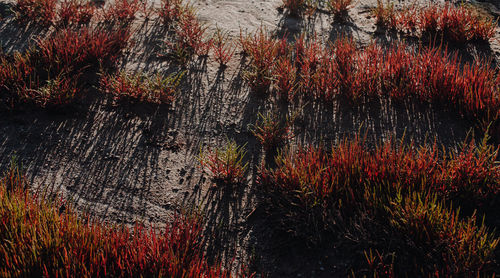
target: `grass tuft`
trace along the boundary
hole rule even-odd
[[[289,118],[284,121],[278,120],[276,116],[270,113],[263,114],[259,113],[259,118],[256,124],[250,127],[250,130],[264,148],[265,151],[268,152],[274,148],[282,146],[285,142],[294,137],[291,130],[291,126],[292,122]]]
[[[208,171],[214,181],[217,185],[232,186],[243,183],[246,178],[246,173],[248,166],[248,162],[243,163],[246,152],[243,146],[239,146],[233,141],[229,141],[222,147],[200,153],[200,162],[203,168]]]

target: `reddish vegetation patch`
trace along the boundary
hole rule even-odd
[[[100,65],[114,65],[122,50],[127,46],[130,35],[130,31],[126,28],[121,28],[114,30],[97,29],[85,27],[76,31],[69,29],[65,29],[48,38],[38,41],[37,45],[40,50],[37,52],[40,58],[40,62],[51,66],[50,70],[61,71],[65,69],[74,71],[78,71],[92,67],[97,67]]]
[[[94,15],[96,8],[92,4],[88,3],[82,3],[77,0],[67,0],[62,2],[60,8],[58,12],[59,21],[60,25],[66,26],[69,25],[73,25],[88,24],[91,20]]]
[[[354,1],[350,0],[331,0],[327,1],[327,6],[329,10],[337,19],[341,19],[345,17],[347,14],[349,7],[352,3]]]
[[[351,141],[345,141],[335,147],[328,153],[320,149],[310,149],[300,150],[295,154],[285,154],[277,158],[278,168],[270,171],[263,171],[263,181],[270,179],[272,183],[286,191],[307,190],[313,194],[300,195],[305,198],[304,203],[312,204],[323,201],[333,196],[338,197],[345,193],[345,203],[349,200],[354,202],[358,199],[352,190],[364,190],[363,183],[374,185],[382,184],[389,190],[409,192],[415,190],[435,192],[445,199],[450,200],[473,203],[478,207],[491,205],[499,193],[500,187],[500,166],[495,163],[498,154],[497,150],[483,142],[479,147],[473,142],[464,145],[461,151],[454,153],[441,153],[436,145],[429,147],[421,147],[397,145],[390,141],[378,146],[373,150],[369,150],[363,140],[357,139]]]
[[[159,17],[161,18],[164,24],[169,24],[177,22],[182,18],[188,14],[192,12],[189,7],[183,4],[181,0],[162,0],[160,8],[158,12]]]
[[[278,55],[279,46],[278,42],[274,40],[262,29],[252,35],[244,36],[240,33],[240,45],[244,54],[250,56],[251,60],[249,70],[245,72],[244,78],[254,92],[265,93],[271,84],[273,67]]]
[[[232,42],[229,42],[227,33],[223,33],[220,29],[218,29],[214,37],[213,41],[213,45],[214,59],[218,62],[221,67],[226,66],[227,64],[231,59],[235,52],[234,46],[233,46]]]
[[[17,17],[21,20],[29,20],[35,22],[41,22],[43,25],[47,26],[51,25],[56,15],[56,10],[57,0],[17,0],[15,8],[17,13],[18,13]]]
[[[33,103],[42,107],[49,106],[57,106],[67,104],[73,100],[78,93],[78,75],[73,75],[64,70],[57,73],[52,77],[42,70],[38,69],[35,65],[37,60],[31,52],[24,55],[18,54],[11,58],[2,58],[0,61],[0,92],[3,92],[3,98],[8,98],[11,103],[18,101]]]
[[[295,0],[294,0],[282,0],[282,7],[285,9],[289,16],[300,17],[305,14],[305,15],[312,16],[316,11],[320,10],[323,12],[331,14],[337,19],[344,19],[347,15],[348,10],[350,5],[352,4],[352,0],[330,0],[322,2],[322,1]],[[323,3],[325,7],[321,7]]]
[[[258,32],[255,35],[240,39],[243,49],[251,58],[250,68],[245,77],[251,87],[265,92],[272,82],[280,95],[295,95],[294,89],[297,88],[302,98],[330,101],[341,95],[347,96],[354,101],[379,97],[389,97],[397,100],[414,99],[425,102],[436,103],[452,108],[457,108],[461,113],[489,121],[497,118],[500,105],[498,94],[500,83],[500,75],[488,62],[480,63],[466,63],[461,66],[457,54],[451,55],[445,50],[437,48],[424,48],[418,51],[409,50],[405,44],[397,44],[384,51],[380,46],[373,44],[364,49],[357,49],[351,38],[338,39],[330,48],[324,48],[315,38],[307,42],[300,36],[293,45],[287,46]],[[279,71],[286,68],[287,73]],[[296,78],[293,72],[297,72]],[[288,58],[289,62],[283,60]]]
[[[32,48],[24,54],[15,53],[12,57],[3,56],[0,61],[0,91],[6,92],[10,99],[34,103],[41,106],[57,106],[71,103],[80,92],[79,85],[83,81],[79,78],[84,74],[103,66],[114,64],[121,53],[122,49],[126,47],[130,35],[128,29],[108,30],[91,29],[86,27],[76,31],[69,29],[64,29],[47,38],[38,40],[36,48]]]
[[[135,19],[137,11],[140,9],[140,5],[139,0],[116,0],[110,5],[105,9],[102,15],[103,19],[107,21],[113,21],[121,24],[129,22]]]
[[[203,168],[209,172],[212,178],[218,185],[227,186],[233,186],[241,184],[246,180],[246,173],[248,166],[248,162],[244,163],[244,157],[246,153],[244,147],[240,147],[234,142],[227,142],[225,146],[204,152],[200,154],[200,162]]]
[[[286,143],[289,139],[293,138],[293,134],[291,130],[292,121],[289,118],[284,121],[280,121],[274,114],[268,113],[264,115],[259,113],[259,118],[256,124],[250,128],[251,132],[258,140],[263,147],[266,152],[270,151],[274,148],[279,147]]]
[[[408,247],[431,252],[430,258],[416,258],[415,264],[409,263],[414,259],[404,249],[404,244],[386,248],[380,247],[391,238],[384,238],[385,231],[376,235],[370,248],[382,248],[386,253],[395,252],[397,272],[402,275],[419,272],[426,275],[437,272],[446,276],[480,272],[486,270],[499,240],[482,225],[476,225],[475,215],[469,218],[458,218],[458,212],[446,205],[451,201],[456,206],[481,208],[485,211],[496,211],[499,206],[498,194],[500,189],[500,168],[496,163],[497,151],[485,143],[476,147],[474,142],[465,145],[460,152],[449,154],[440,153],[438,146],[421,147],[398,145],[389,141],[370,150],[362,140],[358,138],[352,141],[345,141],[329,150],[307,148],[277,156],[275,169],[263,169],[260,179],[261,187],[269,193],[270,203],[276,213],[282,217],[284,229],[299,237],[317,242],[323,240],[326,232],[336,234],[352,230],[343,225],[348,225],[363,215],[382,226],[390,224],[392,236],[412,240]],[[436,246],[442,247],[438,253],[429,251]]]
[[[275,81],[275,85],[277,92],[278,97],[286,101],[291,101],[294,97],[296,92],[297,86],[296,82],[297,76],[297,69],[293,65],[291,61],[285,57],[283,57],[277,61],[274,70],[273,75],[276,79]]]
[[[164,42],[165,56],[173,58],[176,61],[181,64],[186,64],[193,56],[203,57],[208,55],[213,45],[213,39],[206,39],[206,27],[198,21],[191,7],[186,5],[182,5],[181,1],[171,1],[167,0],[162,2],[162,5],[159,11],[159,15],[165,25],[174,33]],[[225,49],[225,44],[220,46],[218,50]],[[219,53],[219,61],[221,54],[225,54],[222,56],[230,56],[226,53]],[[227,57],[223,58],[227,60]]]
[[[408,7],[400,11],[396,11],[390,3],[384,5],[383,1],[379,0],[378,5],[374,11],[378,25],[399,30],[408,33],[417,34],[439,34],[450,40],[455,42],[480,41],[487,41],[495,35],[496,21],[486,18],[470,7],[462,5],[457,7],[448,3],[443,6],[436,4],[430,4],[424,7]]]
[[[173,102],[177,93],[179,84],[184,74],[185,73],[171,74],[170,76],[164,77],[159,74],[152,76],[148,76],[143,73],[131,74],[124,72],[119,72],[118,74],[112,75],[106,75],[101,78],[101,89],[105,92],[113,95],[115,99],[134,100],[142,102],[158,103],[168,104]]]
[[[306,9],[307,0],[282,0],[283,4],[283,6],[288,12],[290,16],[300,16]]]
[[[88,24],[94,15],[96,9],[92,3],[85,3],[79,0],[63,0],[58,7],[58,1],[54,0],[16,0],[15,10],[17,13],[17,18],[21,21],[28,21],[40,23],[47,27],[55,23],[58,25],[65,26],[72,24]]]
[[[210,266],[204,258],[201,245],[202,235],[202,223],[200,218],[177,216],[173,222],[169,223],[163,232],[148,230],[138,224],[132,229],[125,227],[113,227],[87,219],[81,220],[73,210],[58,202],[49,202],[38,196],[33,196],[27,191],[24,178],[15,164],[0,181],[0,216],[2,223],[0,231],[0,273],[4,276],[35,276],[54,277],[58,276],[101,277],[136,277],[140,276],[191,277],[231,277],[230,273],[222,269],[220,265]]]

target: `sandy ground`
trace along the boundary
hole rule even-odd
[[[0,164],[3,168],[14,153],[22,161],[29,180],[35,187],[44,187],[74,201],[78,209],[109,221],[131,224],[137,220],[161,226],[173,213],[187,207],[202,208],[207,216],[207,232],[213,234],[208,240],[208,252],[217,257],[236,257],[237,261],[252,265],[258,273],[269,273],[271,277],[320,277],[341,276],[348,260],[333,251],[319,254],[309,254],[303,250],[280,250],[281,243],[269,244],[271,227],[254,212],[256,191],[254,183],[258,167],[263,158],[260,147],[248,130],[248,125],[255,123],[258,112],[273,110],[289,115],[299,107],[288,107],[252,95],[241,78],[247,61],[237,53],[225,71],[220,71],[213,61],[192,61],[180,95],[174,106],[136,105],[113,105],[112,101],[93,93],[71,111],[62,112],[44,111],[11,111],[2,109],[0,116]],[[448,147],[454,147],[465,138],[473,123],[457,117],[454,113],[426,105],[407,104],[375,103],[354,107],[341,100],[332,104],[306,103],[295,124],[293,144],[332,143],[354,134],[362,127],[373,141],[380,141],[391,136],[400,137],[404,134],[421,143],[435,136],[437,141]],[[246,1],[242,0],[226,1],[193,1],[201,21],[207,24],[209,34],[217,27],[229,32],[235,41],[241,32],[253,32],[262,27],[277,36],[315,30],[323,40],[333,40],[341,34],[351,34],[362,47],[373,40],[388,41],[398,38],[377,32],[369,11],[377,1],[358,1],[349,12],[349,21],[337,24],[328,15],[319,13],[313,20],[302,20],[287,17],[278,10],[282,1]],[[201,148],[219,146],[228,138],[246,145],[247,159],[251,166],[246,187],[228,191],[213,189],[210,181],[199,167],[198,156]],[[157,21],[140,18],[133,24],[136,30],[135,43],[125,54],[121,67],[130,71],[169,72],[176,69],[166,62],[156,58],[160,27]],[[23,27],[8,19],[0,23],[0,41],[4,50],[18,49],[32,38],[43,33],[37,29]],[[488,47],[468,46],[459,50],[466,58],[483,55],[495,58],[500,55],[500,27],[497,34]],[[494,14],[499,8],[490,3],[482,5]]]

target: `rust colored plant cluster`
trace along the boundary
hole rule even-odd
[[[171,57],[181,64],[185,64],[194,56],[202,57],[208,55],[213,45],[213,40],[205,36],[206,27],[198,21],[192,7],[187,4],[183,4],[181,0],[164,0],[161,7],[158,12],[160,17],[165,25],[169,28],[169,37],[164,43],[164,48],[167,56]]]
[[[18,53],[7,55],[2,55],[0,62],[0,90],[2,99],[6,99],[13,105],[17,102],[25,102],[44,107],[54,107],[69,104],[82,95],[82,85],[86,83],[86,78],[100,70],[114,67],[123,49],[128,46],[131,34],[130,29],[124,22],[133,19],[138,7],[138,0],[134,2],[122,1],[116,1],[101,10],[105,17],[121,20],[120,24],[95,25],[91,23],[97,10],[94,4],[83,2],[79,0],[65,0],[58,5],[57,1],[37,0],[21,0],[16,3],[18,18],[36,22],[42,20],[47,26],[52,25],[56,28],[45,37],[37,38],[32,46],[22,54]]]
[[[255,137],[257,138],[264,149],[267,152],[286,143],[289,139],[293,138],[293,134],[291,130],[292,121],[289,118],[284,121],[280,121],[276,116],[271,113],[262,114],[258,113],[259,119],[256,124],[250,127],[250,130]]]
[[[283,4],[283,6],[288,12],[290,16],[295,16],[297,17],[301,15],[307,8],[308,1],[306,0],[282,0]]]
[[[464,145],[461,151],[452,154],[444,153],[440,154],[437,146],[417,148],[413,146],[396,145],[390,141],[379,146],[373,152],[368,149],[363,140],[357,138],[353,141],[345,141],[334,147],[329,154],[321,150],[310,149],[300,150],[295,154],[285,154],[277,158],[279,167],[271,172],[265,171],[263,175],[263,180],[270,179],[285,191],[293,192],[298,189],[305,190],[311,194],[304,194],[303,204],[315,204],[323,202],[333,194],[337,197],[346,194],[343,198],[345,204],[356,201],[361,195],[354,194],[349,190],[364,190],[362,184],[367,183],[373,185],[382,184],[394,193],[400,191],[409,192],[413,190],[421,190],[434,192],[447,200],[459,202],[469,202],[477,207],[490,206],[497,196],[500,189],[500,169],[496,162],[497,150],[483,142],[480,146],[475,146],[473,142]],[[318,172],[318,176],[310,176],[309,172]]]
[[[96,27],[89,27],[94,25],[91,21],[96,11],[96,7],[89,3],[84,3],[77,0],[68,0],[61,3],[60,7],[56,10],[56,1],[38,0],[18,0],[17,7],[19,17],[34,21],[45,19],[48,26],[54,24],[57,28],[48,37],[38,39],[33,47],[24,54],[2,55],[0,63],[0,89],[3,98],[9,99],[11,103],[21,100],[43,106],[55,106],[70,103],[81,91],[78,87],[83,81],[83,75],[111,68],[115,65],[122,51],[128,44],[131,34],[128,24],[136,18],[136,13],[142,8],[146,14],[146,5],[138,0],[119,0],[105,6],[98,15],[97,19],[106,24]],[[157,11],[160,18],[168,27],[170,38],[166,43],[169,54],[175,57],[179,62],[185,63],[194,55],[202,56],[208,55],[213,43],[213,39],[204,39],[205,27],[199,23],[191,6],[183,4],[181,0],[165,0]],[[126,98],[155,103],[172,103],[181,75],[147,77],[142,74],[133,75],[122,73],[113,75],[104,73],[105,77],[101,81],[102,89],[121,99]],[[223,66],[229,61],[235,50],[227,43],[227,36],[219,34],[214,55],[217,61]]]
[[[18,0],[15,6],[15,10],[17,14],[17,18],[21,20],[29,20],[35,22],[39,22],[46,26],[50,26],[56,17],[56,12],[57,0]]]
[[[73,71],[90,70],[95,70],[100,66],[109,66],[115,64],[123,49],[127,46],[130,36],[130,32],[128,28],[117,28],[112,30],[101,28],[89,28],[85,27],[78,30],[64,29],[45,39],[42,39],[37,42],[38,52],[41,59],[41,63],[51,70],[60,71],[69,70]]]
[[[181,0],[162,0],[160,9],[158,11],[159,16],[162,20],[164,24],[169,24],[174,23],[179,21],[188,14],[192,13],[192,9],[188,6],[183,4]]]
[[[17,0],[16,2],[15,9],[18,20],[25,21],[37,22],[47,27],[52,25],[61,26],[88,24],[94,15],[96,10],[95,6],[89,3],[84,3],[79,0],[66,0],[60,3],[60,7],[58,9],[58,1],[54,0]]]
[[[352,3],[354,1],[350,0],[328,0],[327,3],[328,10],[331,12],[336,19],[342,19],[346,18],[348,11],[349,7]]]
[[[95,6],[89,3],[84,3],[74,0],[67,0],[62,2],[58,13],[59,20],[58,21],[59,25],[65,26],[76,25],[82,25],[90,23],[91,20],[94,15],[96,10]]]
[[[71,103],[80,91],[78,85],[83,82],[82,75],[99,69],[99,67],[113,65],[121,52],[127,45],[130,35],[127,29],[108,30],[102,29],[92,29],[86,27],[78,30],[64,29],[44,39],[38,39],[35,47],[31,48],[24,54],[17,53],[10,56],[4,55],[0,60],[0,90],[3,98],[8,98],[13,102],[17,101],[33,103],[42,106],[56,106]]]
[[[79,0],[66,0],[57,8],[56,1],[46,0],[19,0],[16,6],[19,17],[34,21],[43,19],[47,26],[54,24],[57,28],[46,38],[39,38],[33,48],[22,55],[3,55],[0,64],[0,89],[3,98],[9,99],[12,104],[18,100],[35,103],[41,106],[55,106],[71,103],[81,90],[77,87],[83,82],[83,75],[101,70],[105,70],[114,66],[123,49],[127,46],[131,33],[128,25],[136,16],[137,11],[147,6],[138,0],[119,0],[105,6],[98,15],[97,19],[104,23],[103,27],[92,27],[83,25],[93,25],[91,21],[96,11],[94,4],[80,2]],[[205,28],[196,18],[193,8],[179,0],[164,0],[157,12],[162,21],[167,25],[170,35],[166,45],[168,53],[181,63],[185,63],[194,55],[207,56],[215,40],[217,45],[214,52],[215,59],[224,67],[231,58],[235,50],[227,41],[227,36],[221,33],[213,39],[205,39]],[[142,101],[160,103],[169,103],[173,101],[175,93],[180,77],[176,76],[147,78],[143,76],[120,73],[114,76],[108,75],[102,81],[103,88],[117,98],[130,98]]]
[[[98,9],[93,3],[80,0],[64,0],[59,4],[57,0],[16,0],[15,11],[19,20],[24,21],[38,22],[47,27],[53,25],[57,27],[66,27],[72,25],[82,25],[89,24],[95,15],[104,22],[112,23],[120,25],[126,25],[136,18],[136,14],[141,8],[143,4],[138,0],[120,0],[114,1],[106,5],[103,9]]]
[[[231,277],[230,273],[222,268],[220,264],[210,265],[204,257],[201,243],[203,238],[201,217],[195,216],[185,216],[177,215],[173,221],[167,224],[163,232],[148,230],[138,223],[132,228],[112,226],[86,218],[80,219],[75,211],[68,207],[64,210],[60,210],[62,203],[46,201],[38,195],[34,196],[28,192],[24,178],[15,164],[0,180],[0,216],[2,220],[0,230],[0,275],[6,277],[16,276],[25,277],[41,276],[48,277],[161,277]]]
[[[273,76],[273,69],[275,62],[279,55],[279,42],[273,39],[261,28],[259,31],[252,35],[244,36],[240,33],[240,45],[244,54],[249,56],[251,58],[250,67],[251,68],[244,73],[244,78],[248,83],[253,91],[259,93],[264,93],[267,91],[271,84]]]
[[[323,47],[317,39],[306,40],[302,35],[293,44],[267,37],[261,32],[241,38],[241,45],[251,59],[245,78],[253,91],[266,92],[272,86],[280,97],[286,100],[291,100],[295,97],[301,97],[306,100],[315,99],[329,102],[340,96],[344,96],[356,102],[365,99],[387,97],[397,100],[414,99],[423,102],[436,103],[459,111],[464,115],[491,120],[497,119],[500,108],[500,73],[486,61],[460,63],[458,55],[450,55],[446,49],[427,47],[416,52],[403,44],[396,44],[385,50],[373,43],[364,49],[358,49],[351,38],[341,38],[328,47]]]
[[[178,87],[185,72],[174,74],[164,77],[160,73],[150,77],[144,73],[140,73],[132,74],[122,71],[112,75],[106,75],[102,77],[100,82],[101,90],[112,95],[117,100],[133,100],[141,102],[145,102],[161,104],[169,104],[173,102],[178,91]]]
[[[213,48],[214,56],[215,60],[219,63],[220,67],[225,67],[231,59],[235,52],[234,45],[229,41],[229,37],[228,33],[225,33],[218,28],[213,39]]]
[[[293,232],[294,236],[317,242],[324,242],[326,236],[350,231],[347,227],[356,223],[362,226],[363,218],[376,234],[364,234],[377,250],[386,253],[395,253],[394,270],[402,276],[413,273],[421,273],[426,276],[436,273],[445,276],[455,276],[470,273],[488,273],[491,269],[491,260],[499,241],[484,225],[476,223],[476,215],[469,210],[465,210],[469,216],[459,216],[457,208],[478,208],[484,212],[493,212],[499,210],[500,168],[496,161],[499,151],[483,142],[477,146],[474,141],[464,144],[462,150],[452,153],[440,152],[437,146],[420,146],[398,144],[388,141],[371,150],[362,138],[357,137],[352,141],[344,141],[327,152],[322,148],[301,148],[294,152],[290,150],[276,157],[276,168],[262,170],[260,181],[261,188],[271,196],[269,204],[283,220],[283,229]],[[422,256],[414,255],[421,253],[428,255]],[[389,246],[384,243],[394,242]],[[373,254],[370,261],[374,261]]]
[[[248,162],[244,163],[244,160],[246,152],[243,146],[239,146],[233,141],[229,141],[222,147],[200,153],[200,162],[203,168],[208,171],[215,183],[222,186],[234,186],[242,183],[246,178],[246,173],[248,166]]]
[[[401,10],[396,10],[391,2],[384,4],[383,0],[379,0],[377,6],[373,12],[379,26],[398,30],[415,35],[423,35],[425,34],[434,35],[438,34],[451,41],[462,43],[470,41],[487,41],[493,37],[495,33],[496,23],[494,20],[487,18],[476,10],[468,6],[463,5],[457,6],[448,3],[443,6],[434,3],[423,7],[414,6],[405,8]]]
[[[112,5],[110,5],[102,12],[101,16],[104,20],[109,21],[115,22],[119,24],[126,24],[130,22],[136,18],[136,14],[140,8],[140,4],[139,0],[115,0]]]

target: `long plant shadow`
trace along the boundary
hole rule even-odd
[[[230,187],[221,184],[217,185],[207,193],[203,201],[204,205],[203,209],[206,216],[206,241],[207,255],[211,258],[217,258],[222,261],[229,262],[238,255],[242,237],[242,226],[247,197],[247,190],[243,184],[238,186]]]
[[[0,50],[6,53],[23,52],[32,45],[37,38],[42,38],[49,33],[49,28],[40,25],[35,23],[28,23],[20,22],[11,12],[12,7],[10,4],[2,3],[0,8],[2,11],[0,23]]]

